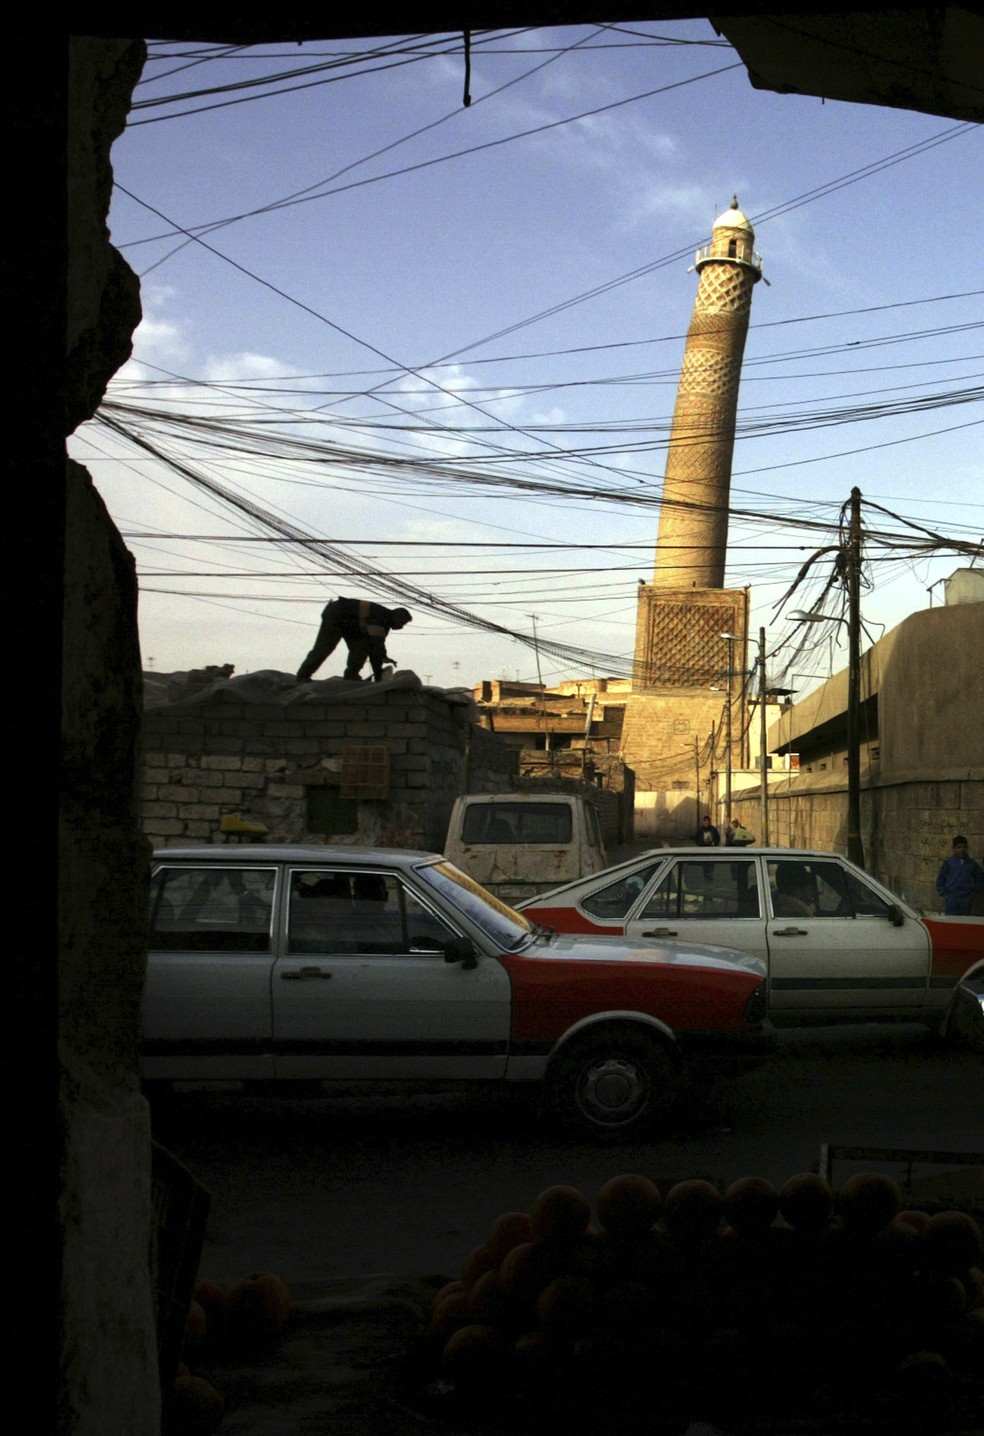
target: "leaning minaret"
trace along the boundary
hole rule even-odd
[[[695,266],[699,282],[682,365],[665,472],[653,583],[655,588],[721,589],[725,579],[729,493],[741,364],[749,320],[753,287],[762,275],[761,259],[753,250],[754,232],[734,197],[731,207],[714,222],[710,243],[698,250]]]
[[[697,253],[698,288],[686,344],[670,438],[652,584],[638,584],[635,656],[632,685],[624,719],[620,751],[636,776],[636,790],[653,795],[637,806],[637,815],[647,812],[648,832],[676,839],[693,833],[703,812],[715,812],[722,823],[730,819],[730,782],[723,803],[716,791],[717,775],[743,767],[750,590],[725,588],[730,480],[741,364],[749,320],[753,286],[763,276],[760,258],[753,252],[754,231],[735,200],[714,224],[710,242]]]

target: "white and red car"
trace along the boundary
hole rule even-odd
[[[984,917],[924,916],[842,856],[825,852],[786,848],[658,848],[593,876],[545,892],[519,905],[524,914],[563,932],[648,942],[720,943],[760,958],[768,968],[768,1014],[774,1025],[899,1018],[945,1026],[978,1045],[984,1040]]]
[[[683,1069],[680,1036],[756,1032],[764,1010],[764,962],[746,953],[697,944],[560,936],[509,908],[440,856],[375,848],[212,847],[160,850],[154,864],[142,1069],[146,1081],[484,1081],[541,1084],[550,1101],[595,1129],[632,1128],[657,1110]]]

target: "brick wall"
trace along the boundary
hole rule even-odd
[[[145,761],[142,812],[144,831],[157,846],[214,841],[223,815],[237,814],[265,824],[272,842],[340,841],[441,850],[454,797],[464,792],[508,788],[516,771],[516,758],[497,736],[473,725],[470,706],[434,690],[392,689],[367,685],[351,701],[248,702],[220,688],[201,702],[154,707],[145,714]],[[357,830],[329,834],[309,828],[309,796],[312,788],[341,788],[343,748],[355,744],[383,744],[389,752],[390,778],[387,798],[357,799]]]
[[[725,730],[727,698],[726,679],[722,688],[632,695],[627,703],[621,741],[621,754],[635,772],[638,791],[672,792],[681,788],[693,797],[696,776],[695,744],[700,756],[702,795],[705,791],[711,766],[711,731],[715,734],[713,766],[722,771],[726,764]],[[737,699],[733,704],[732,727],[732,767],[740,767],[742,711]]]

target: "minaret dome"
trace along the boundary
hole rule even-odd
[[[730,207],[713,222],[711,241],[696,252],[695,267],[699,274],[704,266],[711,261],[729,260],[752,271],[752,283],[756,282],[762,273],[762,257],[754,252],[754,231],[750,222],[738,206],[737,196],[735,196]]]

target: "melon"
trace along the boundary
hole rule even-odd
[[[443,1350],[442,1367],[449,1376],[453,1378],[459,1390],[469,1393],[498,1393],[510,1367],[513,1354],[510,1344],[501,1332],[491,1325],[476,1323],[462,1327],[450,1337]]]
[[[495,1268],[497,1263],[487,1245],[483,1244],[472,1250],[464,1260],[461,1270],[461,1281],[467,1290],[486,1272]]]
[[[945,1211],[931,1216],[922,1233],[923,1248],[929,1262],[941,1273],[958,1275],[980,1264],[982,1250],[981,1233],[977,1223],[969,1214],[958,1211]]]
[[[226,1313],[228,1334],[233,1341],[251,1343],[268,1341],[279,1337],[287,1323],[291,1308],[291,1298],[289,1289],[284,1281],[273,1273],[257,1271],[248,1274],[229,1287],[226,1296]]]
[[[740,1236],[755,1236],[771,1227],[779,1210],[779,1196],[774,1186],[763,1178],[751,1176],[739,1179],[731,1184],[724,1193],[724,1215],[731,1228]]]
[[[530,1211],[531,1228],[534,1240],[551,1242],[563,1245],[574,1245],[583,1235],[589,1224],[590,1216],[590,1204],[582,1192],[572,1186],[559,1185],[543,1190],[536,1199]]]
[[[640,1235],[650,1230],[658,1218],[662,1202],[661,1194],[657,1186],[645,1176],[630,1174],[613,1177],[602,1189],[597,1200],[598,1219],[606,1231],[613,1235],[628,1238]]]
[[[464,1284],[459,1280],[453,1280],[446,1283],[435,1293],[432,1302],[432,1308],[436,1309],[446,1297],[465,1290]]]
[[[598,1306],[598,1293],[595,1284],[587,1278],[566,1274],[557,1278],[544,1289],[537,1301],[536,1310],[538,1319],[545,1331],[565,1334],[583,1331],[595,1316]]]
[[[207,1279],[199,1279],[194,1286],[193,1300],[198,1303],[205,1313],[206,1325],[206,1340],[212,1344],[220,1343],[224,1339],[226,1331],[226,1289],[218,1283]]]
[[[500,1273],[494,1269],[484,1273],[474,1284],[467,1293],[467,1305],[470,1322],[474,1324],[487,1324],[498,1325],[504,1323],[510,1311],[510,1297],[503,1285]]]
[[[833,1207],[833,1192],[828,1182],[817,1174],[808,1172],[794,1175],[784,1183],[779,1192],[779,1211],[786,1223],[796,1231],[804,1235],[817,1235],[826,1229]]]
[[[433,1308],[431,1319],[431,1330],[436,1334],[448,1337],[462,1327],[471,1323],[469,1311],[468,1293],[463,1289],[450,1292]]]
[[[224,1411],[224,1399],[220,1392],[201,1377],[183,1373],[176,1378],[166,1404],[165,1414],[167,1430],[177,1436],[209,1436],[221,1423]]]
[[[884,1230],[894,1219],[901,1207],[901,1194],[897,1183],[885,1174],[865,1172],[854,1175],[846,1181],[837,1194],[837,1209],[846,1226],[853,1234],[862,1238],[869,1238]]]
[[[924,1229],[929,1220],[929,1214],[922,1210],[907,1208],[898,1213],[895,1219],[898,1223],[903,1223],[919,1232]]]
[[[192,1300],[187,1314],[183,1341],[183,1349],[189,1352],[193,1352],[202,1346],[206,1340],[207,1330],[207,1317],[204,1309],[198,1301]]]
[[[500,1280],[514,1310],[520,1311],[531,1306],[543,1290],[560,1272],[561,1263],[555,1250],[539,1243],[527,1243],[514,1248],[505,1259],[500,1270]]]
[[[498,1266],[515,1246],[531,1242],[533,1233],[530,1215],[526,1212],[505,1212],[495,1221],[487,1236],[484,1244],[492,1256],[494,1265]]]
[[[698,1241],[712,1236],[719,1228],[723,1214],[723,1199],[717,1188],[704,1179],[692,1179],[677,1183],[668,1193],[664,1203],[662,1220],[669,1231],[676,1237],[684,1241]]]

